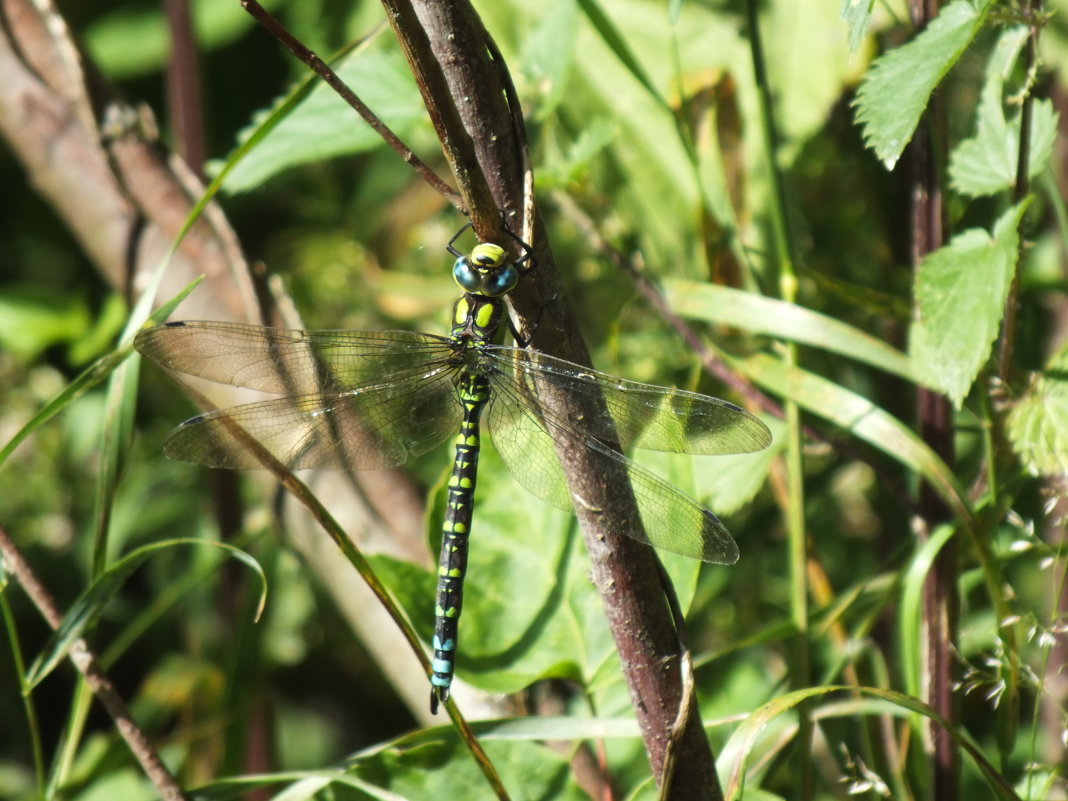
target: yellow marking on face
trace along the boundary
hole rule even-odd
[[[505,256],[505,252],[503,248],[493,243],[479,243],[472,251],[470,255],[470,260],[478,265],[479,268],[486,269],[498,266],[504,261]]]

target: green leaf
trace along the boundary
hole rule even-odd
[[[524,42],[521,62],[524,76],[531,85],[540,88],[541,99],[534,111],[535,119],[541,122],[552,118],[566,97],[566,87],[575,56],[575,49],[578,32],[578,8],[575,0],[560,0],[549,5],[548,9]]]
[[[656,86],[621,32],[595,0],[578,0],[579,6],[599,35],[635,80],[644,87],[646,91],[662,105],[668,106]]]
[[[1011,188],[1015,185],[1020,143],[1021,114],[1017,111],[1011,120],[1006,120],[1003,104],[1005,85],[1028,34],[1027,27],[1019,26],[1003,32],[991,58],[977,114],[977,131],[975,136],[962,142],[952,153],[949,168],[952,185],[959,193],[974,197],[994,194]],[[1043,170],[1048,160],[1056,134],[1058,117],[1049,100],[1036,100],[1032,106],[1032,122],[1029,146],[1029,177],[1033,177]]]
[[[555,677],[612,688],[622,685],[622,674],[614,663],[616,653],[599,596],[588,577],[588,563],[580,529],[572,514],[554,508],[519,488],[491,448],[482,448],[456,662],[457,675],[466,682],[488,692],[513,693],[540,679]],[[376,570],[404,607],[423,641],[430,642],[437,572],[384,556],[371,558]],[[690,604],[702,562],[673,554],[659,553],[685,611]],[[690,466],[692,457],[641,452],[642,462],[685,491],[693,482]],[[434,510],[427,519],[433,542],[439,542],[444,494],[440,487],[434,493]]]
[[[995,225],[992,236],[982,229],[970,229],[956,236],[947,245],[928,255],[918,269],[915,293],[919,316],[910,329],[910,354],[918,379],[927,386],[946,393],[959,408],[962,401],[990,353],[992,343],[997,335],[1018,255],[1018,226],[1027,206],[1026,201],[1007,210]]]
[[[258,135],[261,127],[267,126],[271,129],[234,165],[224,180],[225,191],[232,193],[247,191],[257,187],[271,177],[291,167],[370,150],[384,145],[383,140],[326,84],[314,77],[314,84],[304,100],[276,120],[276,110],[287,107],[293,94],[304,91],[305,83],[276,105],[276,109],[261,113],[254,125],[242,133],[243,140]],[[395,133],[403,137],[426,118],[419,94],[402,56],[394,50],[373,50],[358,48],[335,68],[338,74]],[[218,172],[220,165],[214,162],[211,170]]]
[[[1008,434],[1014,449],[1031,472],[1038,475],[1050,477],[1068,475],[1068,346],[1052,358],[1044,374],[1033,382],[1027,393],[1011,411],[1008,420]]]
[[[491,448],[484,448],[481,455],[456,661],[457,674],[466,682],[492,692],[514,692],[545,676],[583,678],[582,661],[574,658],[584,650],[575,638],[577,631],[561,623],[562,598],[574,580],[569,574],[569,565],[583,561],[581,538],[570,516],[518,489]],[[437,572],[379,555],[371,559],[375,569],[405,608],[421,638],[428,643],[433,629]],[[428,518],[432,547],[436,556],[444,510],[443,482],[431,492],[433,506]]]
[[[942,9],[938,16],[912,41],[881,56],[875,61],[859,88],[856,101],[856,122],[862,126],[865,141],[887,168],[892,169],[911,138],[925,109],[930,95],[941,80],[960,57],[981,27],[992,0],[957,0]]]
[[[823,703],[817,714],[821,718],[828,718],[836,714],[844,717],[897,715],[902,716],[913,713],[925,716],[951,735],[957,745],[975,764],[998,798],[1007,799],[1019,799],[1010,784],[987,759],[965,729],[943,718],[929,706],[912,696],[886,689],[861,686],[837,687],[830,684],[817,687],[804,689],[778,696],[751,713],[735,731],[721,751],[717,762],[724,789],[724,798],[729,800],[747,798],[753,794],[745,792],[746,764],[760,749],[755,747],[757,736],[777,718],[807,699],[818,700],[830,695],[842,692],[855,696],[864,696],[864,700],[851,700],[838,706]]]
[[[842,0],[841,17],[849,25],[849,48],[851,57],[855,55],[858,48],[867,33],[875,0]]]
[[[492,800],[496,797],[463,744],[451,739],[447,741],[400,744],[351,761],[347,773],[351,777],[395,794],[388,798],[425,799],[463,799],[467,801]],[[507,783],[513,801],[532,801],[551,798],[563,801],[579,801],[588,797],[574,784],[567,756],[556,754],[545,746],[528,741],[498,741],[485,742],[486,753]]]
[[[26,362],[33,360],[45,349],[59,343],[75,342],[84,337],[90,325],[89,311],[83,297],[59,294],[40,288],[25,286],[14,286],[5,289],[0,298],[0,318],[4,321],[0,328],[0,347],[10,351]]]
[[[939,525],[913,554],[902,584],[901,601],[901,613],[898,618],[901,645],[900,666],[907,692],[918,697],[922,692],[923,661],[922,663],[924,616],[923,603],[924,588],[938,554],[957,530],[951,525]]]

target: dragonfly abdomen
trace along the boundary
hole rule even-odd
[[[489,399],[489,382],[484,374],[464,372],[458,386],[463,412],[461,430],[456,441],[453,468],[450,475],[438,573],[437,600],[435,614],[435,632],[433,640],[431,710],[435,713],[439,704],[447,700],[453,677],[458,625],[463,599],[463,584],[466,567],[480,444],[480,415]]]

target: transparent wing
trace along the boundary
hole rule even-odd
[[[421,370],[390,376],[389,380],[341,391],[326,391],[311,395],[275,399],[202,414],[183,423],[170,434],[164,444],[164,451],[170,458],[208,466],[236,469],[252,469],[264,467],[246,443],[250,437],[290,469],[315,468],[367,470],[399,465],[439,444],[460,429],[461,409],[455,394],[454,370],[441,365],[432,372]]]
[[[610,416],[584,418],[575,426],[589,437],[630,447],[681,453],[717,455],[760,451],[771,443],[771,433],[764,423],[738,406],[721,399],[687,391],[630,381],[540,353],[506,346],[490,346],[485,349],[500,374],[510,376],[519,393],[537,397],[536,382],[544,379],[571,395],[589,398],[601,395]]]
[[[638,505],[644,536],[636,539],[658,548],[713,563],[732,564],[738,560],[737,545],[721,521],[705,507],[640,466],[600,442],[588,433],[582,420],[580,428],[551,412],[532,405],[528,390],[512,373],[494,373],[487,423],[494,444],[515,479],[534,495],[562,509],[571,510],[572,503],[550,430],[564,442],[586,449],[591,449],[625,469]]]
[[[218,382],[273,393],[291,395],[333,390],[340,391],[381,380],[387,375],[412,371],[437,364],[452,353],[453,347],[448,339],[415,332],[395,331],[313,331],[289,330],[222,322],[176,322],[144,330],[137,335],[134,344],[138,351],[168,369]]]

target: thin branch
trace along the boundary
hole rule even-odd
[[[1005,305],[997,358],[997,375],[1004,386],[1009,387],[1012,378],[1019,298],[1018,270],[1013,276]],[[1013,196],[1013,203],[1020,203],[1030,191],[1029,169],[1034,93],[1032,87],[1027,84],[1024,88],[1020,114],[1020,130],[1017,168]],[[1030,22],[1025,54],[1025,74],[1029,82],[1037,66],[1037,42],[1042,4],[1041,0],[1023,0],[1022,13]],[[1026,245],[1021,237],[1019,252],[1021,256]]]
[[[164,6],[168,23],[171,50],[167,63],[166,75],[169,117],[177,149],[200,180],[204,180],[203,169],[206,153],[200,73],[194,26],[189,0],[165,0]]]
[[[672,745],[674,799],[720,798],[711,750],[693,696],[684,696],[681,659],[670,612],[663,595],[654,554],[629,536],[641,531],[641,516],[624,470],[585,445],[560,438],[555,441],[559,461],[572,494],[589,555],[593,579],[603,599],[610,626],[621,658],[654,776],[662,783],[669,741]],[[521,122],[515,100],[507,96],[500,79],[504,64],[493,51],[481,22],[467,2],[383,0],[421,91],[480,237],[504,238],[503,226],[531,207],[521,137],[515,134]],[[591,361],[580,335],[577,317],[564,300],[553,257],[539,219],[534,215],[529,241],[538,266],[509,297],[520,330],[537,348],[585,366]],[[557,387],[537,385],[538,403],[567,419],[608,419],[604,407],[591,400],[587,407]],[[685,727],[674,740],[677,721]]]
[[[310,68],[359,114],[376,133],[436,191],[463,214],[467,213],[459,194],[442,179],[401,140],[318,55],[305,46],[255,0],[241,0],[241,4],[260,24],[295,56]]]
[[[628,257],[606,240],[588,215],[564,194],[554,199],[567,207],[566,217],[579,226],[587,240],[597,252],[630,277],[639,291],[665,322],[673,328],[697,357],[708,374],[729,388],[752,406],[781,420],[785,417],[782,406],[733,370],[710,348],[696,331],[671,308],[658,288],[634,259]],[[898,478],[881,464],[853,445],[847,440],[831,438],[805,423],[801,430],[809,441],[822,443],[833,449],[839,456],[868,465],[880,479],[881,485],[894,495],[902,509],[915,514],[915,505]]]
[[[957,637],[957,549],[954,537],[940,551],[923,587],[926,700],[942,717],[954,722],[959,721],[959,709],[953,690],[956,673],[953,645]],[[916,271],[926,256],[941,247],[945,241],[941,164],[945,164],[946,142],[945,102],[936,90],[909,147],[912,203],[910,223],[912,267]],[[920,437],[950,466],[954,461],[953,418],[949,400],[943,395],[921,387],[917,390],[916,405]],[[928,723],[928,733],[931,743],[932,797],[952,801],[960,797],[959,758],[953,739],[945,729]],[[918,487],[919,513],[917,528],[921,539],[927,539],[938,524],[949,519],[952,514],[930,485],[925,482]],[[938,0],[910,0],[910,18],[917,31],[922,30],[938,13]]]

